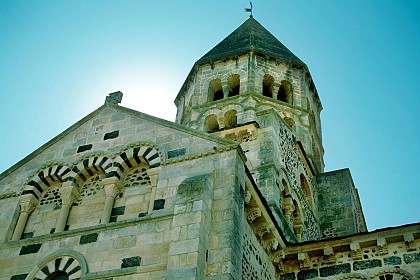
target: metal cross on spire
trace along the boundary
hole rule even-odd
[[[253,8],[252,1],[251,0],[249,1],[250,5],[250,8],[245,8],[245,12],[250,12],[250,17],[253,17]]]

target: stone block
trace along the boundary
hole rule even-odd
[[[346,274],[351,272],[351,265],[348,263],[344,263],[346,264],[341,264],[333,266],[325,267],[321,268],[319,272],[321,277],[325,277],[332,276],[340,274]]]
[[[353,264],[353,270],[358,271],[356,270],[360,270],[371,269],[377,267],[382,267],[382,263],[381,260],[377,259],[373,259],[375,260],[357,261],[356,260]]]
[[[179,241],[171,243],[169,250],[169,254],[172,255],[176,255],[193,252],[198,251],[199,247],[199,243],[200,241],[197,237],[196,239]]]

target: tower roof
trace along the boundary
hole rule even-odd
[[[196,62],[199,64],[210,62],[251,52],[272,56],[278,59],[287,61],[300,66],[306,66],[303,62],[288,49],[276,38],[256,20],[252,17],[251,17],[201,58]]]

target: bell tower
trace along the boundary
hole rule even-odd
[[[272,209],[273,213],[277,213],[279,221],[284,225],[284,231],[289,233],[290,240],[310,240],[319,237],[318,209],[317,205],[318,195],[314,177],[324,170],[322,138],[320,115],[322,108],[321,102],[307,66],[256,20],[252,16],[195,63],[175,100],[177,108],[176,122],[194,129],[210,133],[239,142],[248,159],[247,166],[259,188]]]

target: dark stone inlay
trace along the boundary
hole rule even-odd
[[[140,256],[136,256],[134,257],[126,258],[122,259],[122,261],[121,268],[125,268],[130,267],[140,266],[141,261],[141,257]]]
[[[172,158],[185,155],[186,153],[186,148],[181,148],[183,149],[179,149],[168,151],[168,157],[169,159]]]
[[[153,210],[157,210],[164,209],[165,201],[165,199],[158,199],[154,201],[154,203]]]
[[[115,177],[119,179],[120,179],[120,176],[117,171],[111,171],[105,174],[107,175],[104,177],[109,178]]]
[[[74,259],[73,258],[69,258],[66,264],[64,265],[63,270],[64,271],[66,271],[70,265],[74,262]]]
[[[159,153],[155,153],[155,154],[148,158],[148,160],[149,162],[159,157]]]
[[[353,268],[355,271],[360,270],[369,269],[377,267],[382,267],[382,263],[381,260],[377,259],[373,259],[375,260],[357,261],[356,260],[353,264]]]
[[[50,234],[53,234],[55,232],[55,228],[53,228],[50,230]]]
[[[79,244],[81,245],[90,243],[95,242],[96,242],[98,237],[98,233],[91,233],[93,234],[82,235],[80,238]]]
[[[280,276],[280,280],[295,280],[295,273],[291,272],[293,273],[289,273],[283,274]]]
[[[28,185],[33,186],[41,193],[43,192],[43,190],[40,185],[36,182],[35,181],[32,181],[28,182]]]
[[[21,274],[17,275],[14,275],[9,279],[14,280],[25,280],[28,274]]]
[[[35,190],[24,190],[21,194],[21,195],[30,194],[32,194],[36,199],[40,198],[38,196],[34,191]]]
[[[133,167],[127,156],[125,152],[120,155],[120,156],[129,168],[132,168]]]
[[[407,265],[408,264],[416,262],[420,262],[420,253],[413,253],[411,254],[405,254],[403,255],[404,261]]]
[[[141,163],[141,159],[140,159],[138,154],[140,150],[140,147],[135,147],[137,148],[134,148],[133,152],[133,156],[136,161],[137,164],[140,164]]]
[[[110,223],[118,221],[117,220],[117,216],[111,216],[110,219],[109,223],[110,221]]]
[[[71,270],[72,271],[67,272],[69,276],[70,276],[75,273],[81,270],[81,267],[80,266],[76,266],[76,267]]]
[[[147,215],[147,212],[142,212],[144,213],[139,213],[138,217],[143,217]]]
[[[37,253],[40,249],[42,245],[41,243],[39,244],[34,244],[23,246],[20,251],[19,255],[23,255]]]
[[[103,158],[102,158],[99,164],[100,166],[104,166],[103,165],[107,160],[109,158],[105,157]]]
[[[149,166],[149,168],[153,168],[161,166],[160,165],[160,163],[156,163],[154,164]]]
[[[119,136],[119,132],[118,130],[116,131],[110,132],[105,134],[104,136],[104,140],[113,139],[118,137]]]
[[[348,263],[344,264],[321,268],[320,271],[320,276],[322,277],[326,277],[341,274],[350,273],[351,271],[351,265]]]
[[[58,271],[62,260],[62,258],[59,258],[55,259],[55,270]]]
[[[144,156],[146,158],[148,154],[152,151],[152,148],[150,147],[149,146],[143,154],[143,158]]]
[[[318,277],[318,270],[314,269],[309,269],[311,270],[305,270],[298,272],[297,277],[298,280],[303,280],[310,279]]]
[[[68,231],[70,227],[70,225],[66,225],[64,229],[64,231]]]
[[[32,238],[34,234],[33,232],[26,232],[28,233],[24,233],[22,236],[22,239]]]
[[[77,152],[78,153],[86,151],[91,150],[93,146],[92,144],[88,144],[86,145],[82,145],[78,147]]]
[[[400,265],[402,262],[400,257],[394,256],[390,256],[392,257],[385,257],[384,260],[384,264],[387,265]]]
[[[50,273],[48,266],[45,266],[41,268],[41,270],[45,275],[49,275]]]
[[[125,206],[122,206],[113,208],[112,207],[111,216],[115,216],[122,215],[125,213]]]

